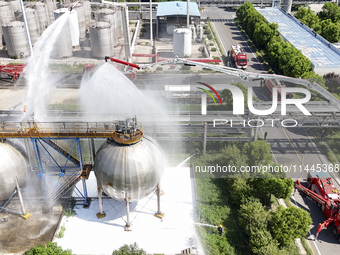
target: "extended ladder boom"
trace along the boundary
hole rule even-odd
[[[297,180],[295,184],[295,192],[296,190],[297,189],[305,194],[311,198],[318,203],[322,205],[325,205],[329,203],[329,201],[320,195],[307,188],[302,185],[301,184],[299,180]]]

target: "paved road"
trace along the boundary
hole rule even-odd
[[[222,8],[214,7],[206,7],[203,14],[210,18],[210,19],[222,45],[223,50],[223,54],[227,56],[228,51],[230,50],[232,45],[240,44],[244,49],[247,53],[249,60],[247,71],[254,72],[260,72],[264,74],[265,70],[262,65],[258,60],[256,56],[251,49],[245,39],[240,32],[233,21],[236,15],[234,11],[226,10]]]
[[[306,177],[306,171],[300,171],[299,168],[319,164],[329,163],[325,156],[321,152],[311,137],[308,135],[307,130],[300,128],[294,128],[288,129],[275,127],[273,128],[264,128],[263,131],[268,133],[268,142],[270,142],[273,154],[278,163],[289,166],[291,165],[296,166],[297,170],[289,173],[288,176],[293,178],[294,180],[299,179],[304,181]],[[205,14],[210,18],[223,46],[225,55],[232,44],[241,44],[247,52],[250,59],[248,71],[264,72],[263,68],[235,25],[233,21],[236,12],[229,11],[225,11],[221,8],[213,7],[206,7]],[[314,240],[316,229],[319,223],[324,221],[325,217],[316,204],[306,198],[302,198],[297,192],[292,198],[292,202],[298,206],[310,212],[313,222],[308,239],[313,250],[314,254],[339,254],[339,243],[337,239],[333,237],[330,228],[320,233],[318,242]],[[254,92],[263,100],[269,100],[268,96],[259,88]]]
[[[287,129],[283,128],[264,128],[263,131],[268,133],[267,140],[271,145],[272,152],[278,163],[288,166],[296,166],[296,172],[293,167],[291,172],[287,174],[287,175],[295,180],[299,179],[302,182],[306,182],[307,171],[305,169],[317,164],[330,164],[326,157],[320,151],[315,142],[306,129],[302,128],[291,128]],[[313,221],[308,238],[311,246],[315,254],[338,254],[340,242],[331,234],[331,227],[321,232],[317,241],[313,240],[318,224],[323,222],[326,218],[316,204],[307,198],[301,196],[298,192],[293,196],[291,197],[291,201],[297,206],[306,210],[310,213]],[[302,172],[300,169],[301,166]]]

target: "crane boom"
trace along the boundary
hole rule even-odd
[[[313,81],[312,82],[301,78],[294,78],[281,75],[271,74],[266,74],[250,72],[234,68],[223,66],[218,66],[190,60],[179,58],[176,56],[175,58],[162,61],[150,64],[139,65],[116,59],[109,57],[105,57],[105,60],[109,59],[113,61],[140,69],[147,69],[155,66],[159,66],[171,64],[182,64],[192,66],[197,66],[219,72],[231,75],[236,76],[244,80],[255,79],[262,79],[266,80],[271,79],[276,79],[301,85],[305,87],[309,90],[313,90],[319,93],[328,100],[329,103],[335,105],[339,111],[340,109],[340,101],[320,85]]]

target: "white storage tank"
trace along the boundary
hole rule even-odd
[[[16,180],[18,180],[19,186],[23,186],[26,180],[27,174],[27,164],[26,160],[22,154],[17,150],[11,146],[5,143],[0,143],[0,160],[1,164],[0,173],[0,201],[8,200],[16,189]]]
[[[281,4],[281,8],[288,13],[291,13],[292,4],[292,0],[283,0],[283,2]]]
[[[8,0],[10,4],[12,9],[14,12],[21,11],[21,7],[20,2],[19,0]]]
[[[84,1],[83,3],[83,7],[85,19],[85,27],[88,32],[89,30],[89,29],[91,22],[91,14],[92,10],[91,7],[91,3],[88,1]]]
[[[62,58],[68,58],[73,56],[72,39],[70,29],[70,24],[69,26],[70,18],[68,23],[66,21],[59,36],[54,46],[51,56],[53,58],[61,59]]]
[[[47,10],[47,15],[49,20],[49,24],[52,24],[53,23],[55,19],[54,18],[54,10],[56,10],[56,4],[54,0],[46,0]]]
[[[34,6],[37,12],[38,22],[39,20],[40,33],[42,34],[45,30],[49,24],[49,20],[47,6],[46,4],[41,2],[37,2]]]
[[[29,56],[29,47],[28,45],[24,23],[19,21],[13,21],[8,24],[2,26],[3,31],[4,35],[5,43],[7,47],[7,51],[9,56],[15,58],[24,58],[28,56]]]
[[[192,36],[191,35],[191,29],[183,28],[178,28],[174,30],[173,37],[173,53],[179,57],[190,57],[191,55],[191,47],[192,49],[191,40]]]
[[[71,43],[73,47],[78,47],[79,45],[79,29],[78,16],[77,11],[73,10],[72,10],[70,14],[69,20],[69,24],[68,22],[70,33],[69,31],[71,38]],[[61,8],[56,10],[52,13],[54,14],[54,19],[56,20],[62,15],[66,12],[68,12],[68,8]]]
[[[77,14],[79,30],[79,33],[80,39],[84,39],[86,36],[85,16],[85,13],[84,8],[82,4],[78,3],[74,9],[72,10],[76,10]]]
[[[113,56],[112,38],[111,33],[111,25],[109,22],[105,22],[101,21],[90,27],[90,36],[91,48],[92,56],[96,58],[102,58],[106,56]]]
[[[25,8],[26,17],[30,35],[31,43],[33,44],[38,40],[39,36],[39,24],[37,15],[36,10],[35,10],[31,8]]]
[[[11,4],[9,2],[1,1],[0,1],[0,22],[3,23],[7,23],[15,20],[14,10],[12,8]]]
[[[101,9],[97,10],[94,14],[95,15],[95,19],[97,22],[102,21],[109,22],[111,25],[112,45],[112,47],[115,47],[117,45],[118,41],[118,30],[117,25],[119,21],[117,19],[118,16],[116,11],[112,9],[104,8],[106,9]]]

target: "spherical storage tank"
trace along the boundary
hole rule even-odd
[[[16,187],[16,178],[18,181],[20,187],[25,183],[27,175],[27,163],[23,155],[16,149],[9,145],[4,143],[0,143],[0,160],[1,164],[0,171],[0,201],[6,200],[10,198],[14,191]]]
[[[191,41],[192,37],[191,32],[192,34],[191,29],[183,28],[178,28],[173,31],[173,53],[179,57],[190,57],[191,55]]]
[[[94,167],[94,171],[97,179],[97,183],[107,195],[117,200],[124,200],[126,192],[131,201],[135,201],[148,195],[153,192],[158,184],[164,169],[162,153],[151,139],[144,136],[138,143],[131,145],[122,145],[115,142],[104,143],[97,152]]]

